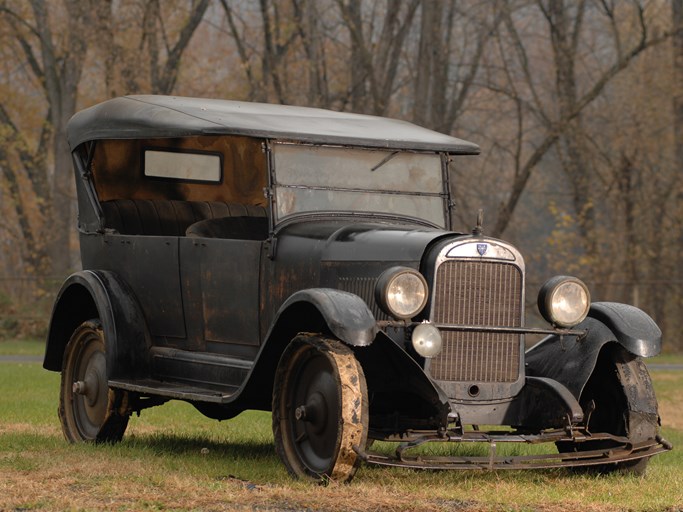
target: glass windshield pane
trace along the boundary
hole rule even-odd
[[[343,211],[388,213],[420,218],[444,227],[445,198],[440,155],[432,153],[414,153],[385,150],[322,147],[290,144],[273,144],[273,158],[276,178],[275,189],[278,220],[295,213],[311,211]]]

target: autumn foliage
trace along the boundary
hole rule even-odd
[[[675,334],[683,325],[683,261],[683,1],[493,0],[488,2],[445,0],[272,0],[246,1],[224,0],[29,0],[22,2],[0,0],[0,276],[64,276],[78,267],[73,178],[64,127],[73,112],[105,99],[126,94],[174,94],[315,106],[401,118],[479,143],[483,155],[456,163],[451,183],[458,206],[454,221],[457,229],[470,230],[479,208],[486,210],[486,233],[516,242],[527,256],[530,298],[540,283],[552,274],[572,272],[590,283],[595,299],[634,303],[655,317],[664,329],[669,349],[683,350],[683,343]],[[13,299],[16,289],[10,281],[0,281],[0,295]]]

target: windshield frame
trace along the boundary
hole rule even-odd
[[[269,187],[266,194],[271,204],[273,226],[310,216],[318,217],[328,214],[338,216],[348,213],[353,217],[366,218],[383,217],[428,225],[440,229],[451,230],[451,202],[449,172],[450,155],[445,152],[423,150],[367,147],[330,144],[316,144],[293,141],[268,139],[265,145],[268,165]],[[289,183],[281,183],[278,179],[274,151],[277,146],[287,147],[339,149],[345,151],[366,151],[374,153],[385,153],[385,157],[369,168],[368,172],[376,171],[400,154],[430,155],[437,156],[440,164],[439,191],[426,192],[413,190],[383,189],[333,185],[305,185]],[[439,209],[442,216],[441,221],[401,212],[393,211],[387,208],[380,210],[361,210],[335,208],[333,204],[328,208],[295,211],[282,215],[278,207],[278,197],[282,190],[297,191],[313,191],[351,193],[393,196],[432,198],[440,202]]]

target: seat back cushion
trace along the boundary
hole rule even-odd
[[[216,238],[251,240],[265,240],[268,235],[268,221],[266,217],[252,217],[241,216],[237,217],[226,217],[214,219],[209,219],[197,222],[191,225],[187,230],[186,235],[193,237]]]
[[[166,236],[185,236],[187,230],[192,224],[205,220],[226,217],[255,217],[267,219],[266,209],[261,206],[239,204],[211,201],[150,200],[130,199],[117,199],[101,203],[105,221],[105,227],[122,234],[133,235]]]

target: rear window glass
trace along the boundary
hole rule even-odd
[[[215,154],[203,153],[177,152],[153,150],[144,150],[144,174],[148,177],[219,183],[221,179],[221,157]]]

